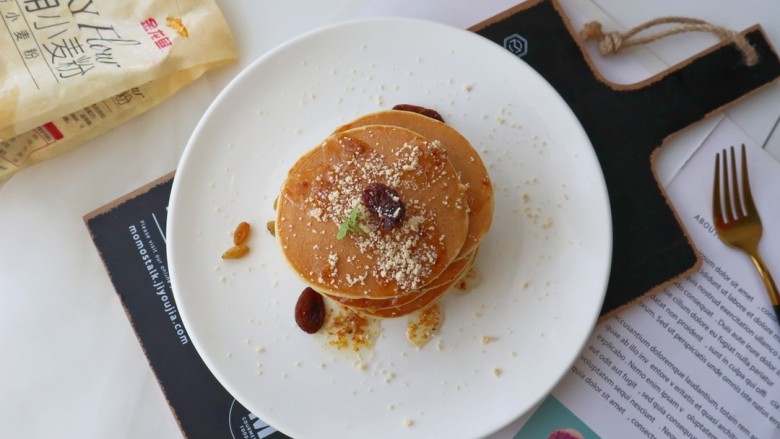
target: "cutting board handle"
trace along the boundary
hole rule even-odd
[[[758,63],[748,66],[742,53],[732,43],[723,42],[639,83],[627,85],[615,84],[605,79],[596,68],[578,32],[572,26],[558,3],[553,0],[530,0],[474,26],[471,30],[505,47],[540,73],[561,95],[578,118],[588,135],[602,167],[611,203],[613,231],[613,263],[602,314],[606,316],[659,288],[697,269],[701,262],[692,242],[658,182],[652,168],[652,154],[668,137],[710,114],[721,110],[773,83],[780,77],[780,60],[758,25],[742,32],[756,51]]]

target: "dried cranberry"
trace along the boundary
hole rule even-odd
[[[420,106],[408,104],[398,104],[391,109],[395,110],[412,112],[420,114],[441,122],[445,122],[444,121],[443,117],[435,110]]]
[[[312,288],[307,287],[302,292],[297,301],[295,308],[295,320],[299,327],[305,332],[311,334],[318,332],[324,323],[326,311],[323,297]]]
[[[381,229],[387,231],[400,226],[405,217],[406,211],[405,205],[396,191],[384,184],[380,183],[372,183],[364,188],[362,195],[362,203],[377,217]]]

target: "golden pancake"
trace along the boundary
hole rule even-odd
[[[336,132],[343,132],[357,127],[371,125],[387,125],[403,127],[415,132],[430,140],[438,140],[447,151],[449,159],[459,173],[461,182],[467,186],[466,193],[469,210],[469,228],[467,238],[461,251],[461,257],[473,251],[487,232],[492,222],[494,204],[492,183],[483,162],[468,140],[452,127],[433,118],[409,111],[386,110],[363,116],[349,123],[337,128]]]
[[[380,299],[397,297],[418,291],[440,275],[460,253],[468,231],[468,211],[464,185],[460,184],[458,174],[448,159],[446,149],[408,129],[381,125],[361,127],[334,134],[296,163],[285,180],[277,206],[276,235],[288,263],[304,281],[319,292],[339,297]],[[363,190],[374,182],[393,188],[405,206],[405,217],[396,228],[384,230],[380,221],[361,202]],[[339,231],[352,214],[356,219],[342,240],[338,238]]]

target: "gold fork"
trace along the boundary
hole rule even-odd
[[[754,203],[750,187],[746,156],[745,144],[742,144],[741,155],[741,171],[742,189],[741,193],[739,188],[734,145],[730,149],[730,164],[725,148],[721,153],[716,155],[713,194],[713,216],[716,232],[721,241],[734,248],[744,251],[752,260],[762,279],[772,303],[776,315],[780,323],[780,296],[776,285],[758,250],[758,246],[762,233],[762,224]],[[721,172],[723,177],[721,186]],[[729,182],[729,173],[731,177]]]

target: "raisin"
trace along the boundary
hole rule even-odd
[[[406,104],[398,104],[393,107],[392,110],[407,111],[417,113],[439,121],[444,122],[443,117],[436,111],[432,109],[426,108],[421,106]]]
[[[382,230],[388,231],[400,226],[405,217],[406,211],[405,205],[398,194],[395,190],[381,183],[371,183],[365,187],[362,193],[362,201],[365,207],[371,212],[376,215],[379,225]]]
[[[311,334],[318,332],[323,325],[325,320],[326,311],[323,297],[313,289],[308,287],[303,290],[298,299],[295,308],[295,320],[298,326],[305,332]]]
[[[248,254],[249,251],[249,247],[243,244],[238,244],[240,245],[235,245],[227,250],[222,254],[222,259],[236,259],[241,258]]]
[[[249,236],[251,227],[248,222],[241,222],[237,227],[234,232],[233,241],[235,245],[240,245],[245,243]]]

